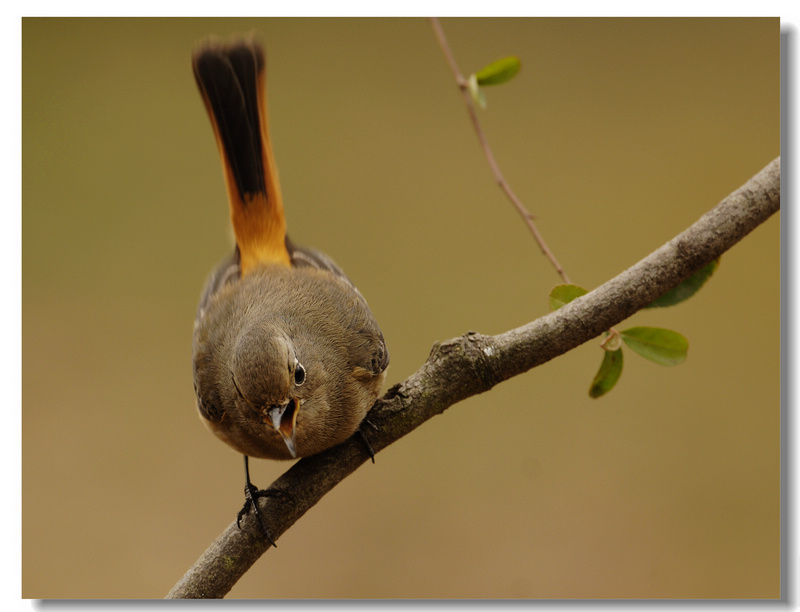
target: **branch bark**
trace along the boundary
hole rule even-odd
[[[412,376],[392,387],[375,405],[367,417],[374,428],[363,428],[376,454],[460,400],[487,391],[499,383],[534,368],[594,338],[639,310],[720,255],[780,209],[780,156],[688,228],[635,265],[584,296],[547,315],[518,328],[491,337],[476,332],[435,344],[426,362]],[[258,500],[275,540],[336,485],[370,458],[363,442],[356,436],[341,445],[298,462],[270,486],[271,496]],[[234,520],[172,589],[166,598],[222,598],[259,557],[270,548],[251,512],[242,522],[241,531]]]

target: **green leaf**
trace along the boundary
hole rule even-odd
[[[577,298],[589,292],[580,286],[569,284],[562,284],[554,287],[551,291],[549,297],[549,301],[551,310],[554,311]]]
[[[521,65],[520,59],[514,56],[509,56],[493,62],[482,69],[475,74],[477,84],[481,86],[502,84],[510,80],[519,72]]]
[[[600,367],[591,385],[589,392],[590,397],[595,398],[600,397],[612,389],[621,375],[623,366],[623,354],[621,348],[614,351],[604,351],[604,357]]]
[[[693,296],[705,283],[711,276],[718,267],[720,259],[718,258],[696,272],[677,286],[649,304],[646,308],[659,307],[663,307],[675,305]]]
[[[688,340],[679,333],[667,329],[648,327],[634,327],[621,332],[622,339],[630,348],[642,356],[661,365],[676,365],[686,360],[688,349]]]

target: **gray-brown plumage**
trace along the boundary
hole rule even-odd
[[[344,441],[353,434],[376,399],[389,361],[383,337],[364,299],[344,276],[308,265],[289,267],[268,263],[239,278],[236,264],[225,263],[209,282],[212,286],[199,307],[194,335],[194,366],[198,408],[205,423],[216,435],[243,454],[258,458],[286,459],[311,455]],[[217,273],[225,277],[220,287],[214,287]]]

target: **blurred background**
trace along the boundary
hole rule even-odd
[[[383,330],[392,355],[387,387],[409,376],[423,363],[433,343],[473,330],[494,335],[548,313],[548,292],[559,280],[492,178],[428,20],[421,19],[26,19],[22,20],[23,236],[23,598],[163,598],[242,506],[242,458],[206,431],[196,415],[191,372],[191,333],[196,304],[207,272],[232,246],[222,174],[212,132],[192,76],[189,57],[196,41],[209,34],[259,33],[267,48],[271,126],[292,238],[333,255],[366,296]],[[627,351],[624,375],[609,396],[593,401],[587,391],[602,357],[598,340],[452,408],[383,452],[336,488],[279,540],[228,595],[237,598],[772,598],[780,596],[780,220],[778,214],[726,254],[712,281],[693,299],[675,308],[640,312],[618,327],[649,325],[676,329],[690,340],[689,360],[674,368],[660,367]],[[591,289],[627,268],[677,234],[772,160],[780,151],[779,19],[443,19],[442,24],[465,75],[504,55],[518,54],[524,65],[515,81],[487,90],[488,107],[480,116],[502,169],[574,282]],[[254,460],[254,482],[265,487],[290,464]]]

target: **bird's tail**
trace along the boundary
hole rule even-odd
[[[208,42],[197,48],[192,59],[194,74],[212,123],[221,157],[230,205],[231,218],[239,253],[242,276],[260,264],[275,263],[290,265],[290,256],[286,244],[286,224],[280,187],[269,135],[267,113],[265,79],[265,58],[262,46],[255,41],[238,41],[230,44]]]

